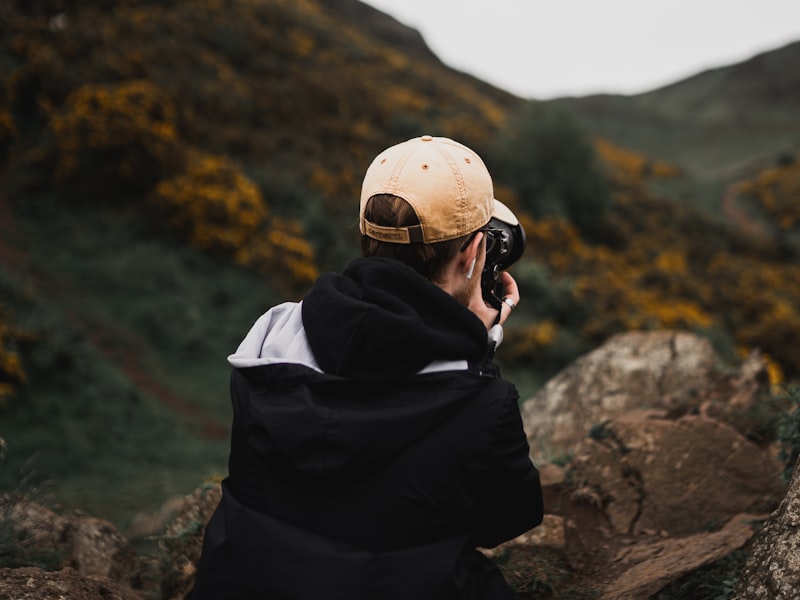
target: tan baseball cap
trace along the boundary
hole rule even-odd
[[[486,225],[493,216],[515,225],[517,219],[509,209],[494,198],[492,179],[482,159],[471,149],[451,139],[426,135],[403,142],[386,149],[376,157],[367,170],[363,183],[360,201],[360,231],[369,237],[386,242],[405,244],[416,242],[433,243],[465,236]],[[412,206],[421,225],[399,227],[380,226],[366,220],[364,214],[366,203],[372,197],[381,194],[391,194],[402,198]]]

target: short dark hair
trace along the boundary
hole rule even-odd
[[[463,243],[469,238],[470,234],[453,239],[429,244],[421,242],[406,244],[383,242],[362,234],[361,243],[363,257],[384,257],[398,260],[412,267],[422,276],[432,281],[440,280],[446,266],[458,253]],[[402,198],[391,194],[378,194],[368,199],[365,208],[365,218],[376,225],[393,227],[419,225],[419,220],[412,206]]]

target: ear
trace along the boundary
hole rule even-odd
[[[484,234],[483,232],[479,232],[465,249],[460,254],[459,259],[459,263],[462,273],[465,274],[474,266],[483,238]]]

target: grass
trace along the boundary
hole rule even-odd
[[[697,600],[726,600],[732,598],[737,577],[747,558],[747,553],[743,550],[738,550],[701,568],[691,572],[669,585],[654,596],[654,600],[683,600],[689,598]]]
[[[559,551],[544,547],[534,547],[522,549],[507,549],[499,554],[495,559],[505,579],[520,600],[540,600],[544,599],[563,600],[589,600],[597,595],[583,588],[574,581],[574,572]]]
[[[48,504],[82,510],[122,525],[137,512],[155,509],[170,496],[189,493],[206,478],[225,472],[228,447],[225,433],[230,420],[227,354],[232,352],[254,320],[277,299],[266,283],[254,274],[232,267],[160,236],[134,206],[98,211],[75,207],[61,211],[53,199],[41,198],[17,214],[33,267],[23,275],[6,273],[1,279],[5,298],[17,298],[11,307],[18,324],[38,333],[39,340],[24,356],[29,382],[2,411],[0,435],[9,445],[0,475],[0,490],[13,490],[29,480],[48,491],[40,497]],[[184,401],[181,411],[165,405],[159,395],[133,381],[125,365],[133,365],[160,389]],[[212,438],[202,435],[202,424],[213,423],[222,434]]]
[[[35,355],[27,363],[30,382],[3,411],[3,432],[8,448],[0,478],[0,488],[7,491],[34,484],[40,491],[31,498],[66,510],[79,509],[122,525],[126,518],[139,511],[154,509],[169,496],[188,493],[207,475],[224,469],[227,447],[226,442],[200,439],[187,429],[182,418],[141,392],[111,364],[74,331],[60,333],[39,344]]]
[[[7,515],[0,513],[0,568],[37,567],[47,570],[55,570],[63,563],[63,556],[55,551],[42,551],[31,548],[25,543],[25,539],[20,540],[13,519]]]
[[[171,240],[147,222],[146,214],[138,207],[99,210],[77,209],[65,214],[53,205],[39,208],[25,217],[31,221],[26,231],[30,252],[42,270],[42,278],[50,288],[49,299],[80,323],[119,338],[118,348],[113,339],[106,344],[113,353],[135,351],[139,360],[166,385],[218,416],[227,419],[227,365],[224,358],[234,350],[253,321],[271,305],[281,300],[261,277],[186,247],[180,240]],[[54,256],[51,250],[54,246],[60,249]],[[218,410],[222,396],[224,410]]]

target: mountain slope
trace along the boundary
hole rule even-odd
[[[365,35],[410,57],[414,57],[422,61],[443,65],[437,56],[431,51],[418,31],[401,23],[389,15],[369,5],[358,0],[320,0],[320,5],[344,22],[357,28]]]
[[[800,145],[800,76],[800,41],[760,55],[740,63],[706,71],[670,85],[646,93],[630,96],[604,95],[558,99],[551,102],[570,111],[591,131],[618,144],[677,164],[702,181],[729,181],[773,161],[783,154],[796,152]]]
[[[175,103],[181,145],[233,158],[265,192],[268,203],[280,215],[310,219],[314,212],[352,221],[352,201],[358,196],[359,173],[382,147],[426,132],[455,137],[481,151],[503,119],[505,111],[519,103],[521,99],[443,65],[425,45],[419,34],[384,14],[358,2],[343,0],[241,0],[225,3],[208,0],[186,0],[152,4],[117,2],[113,9],[82,3],[56,28],[43,18],[9,17],[0,38],[6,50],[0,65],[14,117],[28,125],[46,123],[71,95],[87,84],[115,85],[145,79]]]
[[[235,182],[246,178],[263,198],[268,224],[260,236],[285,239],[295,234],[285,224],[298,220],[303,237],[314,243],[321,268],[339,268],[357,252],[357,200],[361,174],[379,148],[428,131],[485,144],[517,97],[446,67],[428,51],[419,34],[360,3],[300,0],[199,0],[68,2],[42,0],[33,7],[18,1],[0,12],[0,159],[8,166],[1,203],[12,217],[0,246],[0,414],[6,443],[0,490],[52,480],[53,500],[121,521],[206,477],[225,471],[226,442],[219,439],[229,420],[227,357],[260,312],[285,299],[283,273],[246,270],[227,255],[210,256],[190,246],[183,230],[171,228],[153,203],[154,187],[167,180],[185,197],[184,228],[193,216],[204,225],[225,226],[243,186]],[[200,166],[226,164],[209,177]]]

